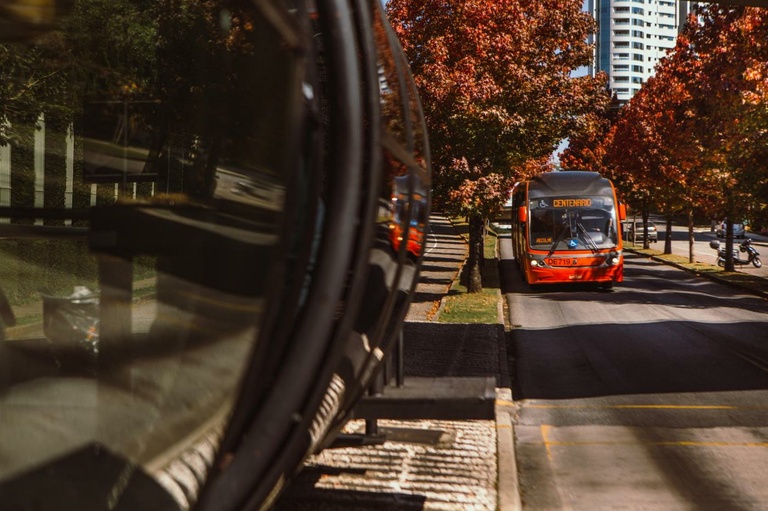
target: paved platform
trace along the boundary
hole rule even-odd
[[[491,417],[485,420],[435,420],[422,418],[410,420],[378,420],[379,431],[387,436],[383,445],[330,449],[310,458],[301,472],[274,506],[274,511],[328,510],[383,511],[429,510],[452,511],[510,511],[520,508],[512,439],[511,396],[506,358],[503,322],[495,325],[451,325],[437,323],[442,299],[448,292],[454,279],[461,270],[467,255],[467,244],[447,218],[435,213],[430,219],[430,230],[418,288],[404,326],[404,358],[405,390],[388,390],[407,394],[418,386],[418,394],[449,398],[451,387],[464,378],[480,386],[483,381],[488,387],[477,387],[480,396],[493,386],[493,400],[475,404]],[[345,433],[362,433],[366,429],[364,420],[354,420],[347,425]]]

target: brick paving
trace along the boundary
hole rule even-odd
[[[381,446],[327,450],[311,458],[302,472],[287,491],[276,510],[330,509],[364,511],[397,510],[472,511],[492,511],[496,509],[496,446],[495,423],[490,421],[401,421],[379,420],[380,431],[387,435],[388,441]],[[364,432],[363,421],[352,421],[346,428],[347,432]]]

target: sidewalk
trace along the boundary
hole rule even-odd
[[[384,445],[355,448],[330,449],[312,457],[274,506],[274,511],[329,510],[381,511],[428,510],[453,511],[509,511],[520,509],[512,430],[510,388],[497,388],[496,420],[414,420],[408,421],[378,420],[379,428],[388,437]],[[437,324],[441,302],[461,269],[467,254],[466,243],[446,217],[434,213],[430,219],[430,230],[419,283],[405,324],[405,382],[410,378],[444,376],[496,376],[498,384],[509,385],[503,329],[500,325],[457,325]],[[362,420],[348,423],[348,432],[363,432],[365,426]]]

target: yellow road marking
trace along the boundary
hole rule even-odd
[[[545,449],[549,460],[552,461],[553,459],[550,446],[554,444],[549,442],[548,437],[549,431],[551,430],[551,426],[547,425],[543,425],[540,427],[542,436],[544,443]]]
[[[524,408],[545,409],[593,409],[597,410],[602,409],[658,409],[681,410],[732,410],[747,409],[751,410],[760,409],[768,409],[768,407],[738,407],[730,405],[664,405],[648,404],[626,405],[557,405],[535,404],[525,404]]]
[[[708,442],[686,441],[628,442],[616,441],[573,442],[567,441],[553,441],[549,440],[545,433],[545,428],[548,433],[550,426],[542,426],[542,435],[544,439],[543,445],[545,446],[549,460],[552,459],[550,447],[557,447],[599,446],[629,446],[633,445],[642,446],[682,447],[768,447],[768,442]],[[535,445],[535,441],[531,443]]]

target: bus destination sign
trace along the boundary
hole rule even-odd
[[[553,208],[563,208],[586,207],[592,207],[592,200],[589,198],[569,198],[565,199],[553,199]]]

